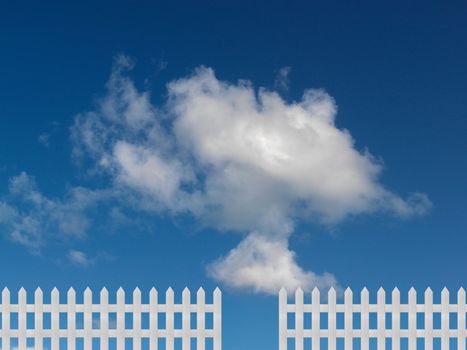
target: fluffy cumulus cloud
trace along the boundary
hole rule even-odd
[[[77,116],[72,131],[75,158],[92,160],[92,171],[107,175],[115,188],[130,191],[139,197],[138,204],[148,210],[171,215],[189,214],[207,226],[221,230],[245,232],[245,238],[240,244],[208,267],[208,273],[228,286],[240,289],[274,293],[282,286],[290,288],[337,285],[336,279],[329,273],[319,274],[302,269],[296,262],[295,255],[288,247],[289,238],[293,233],[295,220],[311,220],[328,225],[337,223],[349,216],[380,211],[403,217],[425,214],[431,204],[426,194],[414,193],[404,199],[383,187],[378,179],[383,167],[369,152],[357,150],[350,133],[335,126],[336,105],[332,97],[322,90],[307,90],[298,102],[286,102],[276,92],[263,89],[256,90],[248,80],[232,83],[219,80],[211,68],[199,67],[192,75],[168,83],[167,100],[160,106],[151,105],[149,93],[139,91],[126,73],[133,65],[127,57],[118,57],[107,86],[107,92],[100,101],[96,110]]]

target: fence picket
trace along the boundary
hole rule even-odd
[[[26,300],[27,296],[24,288],[21,288],[18,294],[18,304],[19,308],[18,317],[18,350],[26,350],[27,345],[26,343],[27,339],[26,330],[27,330],[26,323],[26,305],[27,301]]]
[[[365,286],[361,292],[361,327],[362,331],[361,342],[361,348],[364,350],[369,350],[369,292],[367,288]]]
[[[109,304],[109,295],[108,291],[104,286],[100,293],[100,313],[99,324],[100,332],[99,330],[100,338],[100,350],[108,350],[109,346],[109,310],[108,312]]]
[[[214,315],[213,316],[214,329],[213,331],[214,335],[213,346],[214,350],[221,350],[222,346],[222,316],[221,312],[222,296],[222,292],[217,286],[214,291],[213,300]]]
[[[59,350],[59,302],[60,304],[59,297],[59,292],[57,288],[53,288],[51,295],[51,350]]]
[[[378,350],[385,350],[385,308],[385,290],[381,287],[377,293],[377,346]]]
[[[466,293],[464,288],[459,288],[457,296],[458,296],[457,301],[457,323],[458,321],[457,329],[457,333],[458,349],[466,349],[466,337],[465,333],[466,325]]]
[[[197,327],[197,349],[204,349],[205,347],[205,293],[204,289],[200,287],[197,292]]]
[[[2,350],[10,350],[10,291],[5,287],[2,292]]]
[[[298,288],[295,293],[295,309],[296,307],[295,316],[295,350],[303,350],[304,341],[303,332],[304,331],[303,324],[303,315],[304,311],[303,307],[304,301],[304,296],[302,288]]]
[[[76,293],[74,289],[70,288],[67,294],[67,328],[68,326],[67,335],[67,350],[76,350]]]
[[[166,350],[174,350],[174,291],[170,286],[166,292],[166,346]]]
[[[408,350],[416,350],[416,343],[417,339],[416,328],[416,310],[417,298],[416,291],[413,287],[409,290],[408,297],[409,312],[408,315],[408,330],[409,334],[408,341]]]
[[[158,350],[158,332],[157,334],[158,326],[158,291],[153,287],[150,291],[150,306],[149,315],[150,319],[149,321],[150,323],[149,327],[150,331],[149,344],[150,350]]]
[[[125,342],[125,294],[124,289],[120,287],[117,291],[117,310],[116,319],[117,323],[116,328],[116,336],[117,350],[124,350]]]
[[[186,286],[182,293],[182,350],[190,350],[191,345],[190,338],[190,313],[191,295],[189,290]]]
[[[319,350],[320,348],[320,297],[320,293],[319,289],[315,287],[312,292],[312,350]]]
[[[449,350],[449,292],[446,287],[442,289],[441,296],[441,350]]]
[[[400,350],[400,292],[397,287],[392,290],[392,329],[393,333],[392,338],[392,350]]]
[[[287,350],[287,292],[284,287],[280,289],[279,296],[279,350]]]
[[[336,316],[336,291],[335,289],[331,287],[328,292],[328,303],[329,307],[328,316],[328,326],[329,332],[328,345],[328,349],[331,350],[336,350]]]
[[[351,289],[347,287],[344,294],[344,308],[345,306],[344,315],[344,326],[345,332],[344,336],[345,346],[345,350],[352,350],[353,344],[352,339],[353,335],[352,328],[353,312],[352,308],[353,300],[353,293]]]
[[[425,292],[424,302],[425,324],[425,350],[433,350],[433,293],[431,288],[427,288]]]
[[[138,287],[133,292],[133,350],[141,350],[141,295],[141,291]]]

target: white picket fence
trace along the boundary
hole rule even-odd
[[[329,290],[326,303],[320,303],[320,291],[315,288],[311,294],[311,303],[304,303],[304,292],[300,289],[296,290],[294,303],[288,303],[286,290],[282,289],[279,294],[279,350],[286,350],[290,338],[295,350],[304,350],[304,339],[309,340],[312,350],[319,350],[322,337],[327,339],[327,350],[336,350],[336,343],[343,344],[345,350],[352,350],[354,339],[359,339],[361,350],[367,350],[375,347],[379,350],[386,350],[386,339],[389,338],[392,350],[400,350],[402,338],[409,350],[417,350],[417,338],[422,338],[425,350],[432,350],[435,339],[442,350],[448,350],[450,346],[450,340],[457,340],[457,350],[465,350],[467,333],[466,326],[466,292],[462,287],[457,294],[457,303],[450,304],[449,292],[446,288],[441,291],[441,301],[438,305],[433,303],[433,292],[429,288],[424,292],[424,303],[417,303],[417,293],[412,287],[408,294],[408,303],[400,304],[400,293],[397,288],[392,291],[391,303],[386,303],[386,293],[381,287],[377,293],[377,300],[375,304],[369,302],[369,293],[366,288],[362,289],[360,304],[353,304],[353,292],[348,288],[344,294],[344,303],[336,303],[336,292],[333,288]],[[304,327],[304,317],[307,313],[311,313],[309,326]],[[440,327],[433,327],[434,315],[439,316]],[[401,328],[401,316],[406,316],[407,327]],[[355,327],[354,320],[354,314],[359,314],[360,324]],[[370,316],[375,316],[377,324],[370,328]],[[393,321],[391,325],[387,327],[386,318]],[[322,313],[327,314],[327,322],[323,322],[326,318],[321,318]],[[338,315],[342,324],[337,328]],[[288,321],[294,323],[293,327],[288,328]]]
[[[174,303],[174,292],[170,287],[166,292],[165,303],[159,303],[157,289],[150,289],[148,304],[142,303],[141,292],[138,288],[134,289],[132,304],[125,303],[125,291],[120,288],[116,295],[116,303],[109,303],[109,294],[106,288],[101,290],[99,303],[94,304],[92,292],[89,288],[84,291],[84,302],[80,304],[76,303],[76,293],[74,289],[68,290],[66,303],[61,303],[58,289],[53,289],[50,304],[44,304],[42,289],[36,289],[33,304],[27,304],[27,292],[22,288],[18,294],[18,303],[11,303],[10,291],[4,288],[0,305],[1,319],[0,335],[2,350],[24,350],[28,349],[43,350],[44,339],[50,339],[50,350],[59,350],[60,339],[65,338],[66,350],[75,350],[78,339],[82,340],[84,350],[93,350],[93,339],[98,338],[99,350],[108,350],[111,338],[115,341],[117,350],[125,350],[125,342],[130,338],[133,350],[142,350],[142,339],[149,341],[149,350],[158,350],[158,339],[165,339],[165,350],[174,350],[175,339],[181,339],[182,350],[190,350],[191,340],[195,338],[197,350],[205,350],[206,340],[212,338],[212,350],[221,350],[221,292],[217,287],[214,292],[212,304],[205,304],[205,292],[201,287],[197,292],[196,303],[192,305],[190,292],[186,287],[183,291],[181,304]],[[175,315],[181,313],[181,329],[174,328]],[[44,315],[50,314],[50,330],[43,327]],[[158,323],[158,316],[165,313],[165,326],[163,330]],[[212,317],[212,329],[206,329],[206,316],[210,313]],[[27,319],[28,314],[33,314],[34,326],[28,328]],[[131,329],[126,328],[126,314],[130,314],[132,321]],[[142,323],[142,315],[148,316],[148,326],[143,330]],[[83,315],[83,325],[77,325],[77,314]],[[191,327],[191,313],[196,317],[196,327]],[[66,316],[66,328],[61,324],[60,315]],[[11,328],[14,315],[18,326]],[[34,343],[33,347],[26,343],[31,339]],[[115,316],[115,321],[109,320],[109,316]],[[10,345],[13,339],[18,345]]]

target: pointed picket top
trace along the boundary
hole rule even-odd
[[[353,293],[349,286],[345,290],[344,295],[344,299],[345,303],[350,304],[352,304],[353,298]]]
[[[214,301],[220,301],[220,299],[222,295],[221,289],[218,287],[216,287],[213,293]]]
[[[203,296],[205,296],[205,291],[201,286],[197,291],[197,295],[198,297]]]
[[[414,287],[411,287],[408,293],[408,297],[409,303],[414,304],[416,304],[417,297],[417,293]]]
[[[190,304],[191,300],[191,293],[187,286],[185,287],[182,292],[182,303],[185,304]]]
[[[364,287],[363,288],[361,292],[361,297],[369,298],[369,291],[366,286]]]
[[[152,304],[156,304],[158,301],[158,292],[155,287],[152,287],[150,290],[150,303]]]
[[[68,290],[67,295],[68,299],[71,298],[73,298],[73,300],[76,296],[76,292],[74,288],[72,287],[71,286]]]
[[[84,289],[84,296],[85,300],[87,298],[92,298],[92,291],[89,287],[86,287],[85,291]]]
[[[109,292],[107,288],[105,287],[103,287],[100,292],[100,294],[101,298],[106,297],[104,298],[108,298]]]
[[[441,299],[443,304],[446,303],[444,304],[449,304],[449,290],[445,287],[444,287],[441,292]]]
[[[40,298],[44,297],[43,296],[43,292],[41,288],[39,287],[37,287],[34,293],[35,299]]]
[[[8,296],[8,297],[10,296],[10,292],[8,288],[7,287],[4,287],[3,291],[2,289],[2,297],[4,296]]]
[[[167,303],[173,304],[174,302],[174,291],[170,286],[166,291],[166,304],[169,304]]]
[[[425,304],[427,299],[428,299],[432,300],[433,298],[433,292],[431,288],[429,286],[427,289],[426,287],[425,294]]]
[[[385,290],[382,288],[384,287],[380,287],[377,292],[377,302],[380,304],[385,304],[385,300],[386,294]]]
[[[400,305],[400,291],[396,286],[392,291],[391,296],[392,304],[395,305]]]
[[[140,289],[141,288],[137,287],[133,290],[133,298],[134,300],[136,298],[141,299],[141,294],[142,294]]]
[[[59,298],[59,289],[58,291],[57,287],[54,287],[51,292],[52,301],[53,300]]]
[[[298,287],[295,292],[295,299],[298,300],[303,300],[304,294],[303,290],[301,289],[303,288]]]
[[[316,287],[314,287],[312,291],[312,298],[318,296],[319,299],[320,294],[320,290]]]
[[[287,290],[283,287],[282,287],[279,292],[279,302],[284,304],[287,303]]]
[[[26,304],[26,300],[27,296],[26,291],[23,287],[21,287],[18,293],[18,303],[21,304]]]
[[[457,303],[463,305],[465,304],[465,289],[463,288],[461,286],[457,292]]]
[[[124,304],[125,302],[125,292],[123,288],[122,287],[118,287],[120,288],[117,291],[117,303],[120,304]]]

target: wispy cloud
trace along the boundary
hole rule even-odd
[[[276,76],[274,83],[275,88],[280,91],[284,91],[285,92],[289,90],[290,82],[290,77],[291,67],[287,66],[280,68],[277,73]]]
[[[306,90],[299,102],[287,103],[277,93],[263,89],[256,91],[249,82],[232,83],[220,81],[210,68],[200,67],[190,76],[171,82],[168,86],[168,100],[161,106],[152,105],[148,91],[140,92],[126,73],[133,65],[126,56],[119,56],[107,85],[107,93],[100,101],[97,109],[77,116],[72,131],[75,158],[85,158],[93,161],[93,170],[109,177],[113,189],[125,190],[138,198],[137,206],[156,213],[167,212],[178,215],[188,213],[204,224],[219,229],[245,232],[246,236],[239,246],[209,266],[208,271],[211,276],[234,288],[273,293],[281,286],[293,288],[299,285],[308,288],[316,285],[324,287],[338,283],[332,275],[305,271],[296,263],[294,254],[288,247],[288,239],[293,232],[295,220],[310,220],[330,225],[339,223],[348,216],[382,211],[403,217],[423,215],[432,205],[425,193],[415,193],[404,199],[385,188],[378,179],[383,167],[368,151],[361,152],[355,148],[353,139],[348,131],[337,128],[334,122],[337,108],[333,99],[323,90]],[[283,70],[282,77],[287,78],[289,70]]]
[[[0,230],[6,234],[9,239],[26,247],[37,254],[49,239],[81,239],[85,237],[90,226],[91,221],[88,215],[88,211],[95,207],[100,202],[109,199],[111,195],[110,191],[94,191],[80,187],[74,187],[69,189],[64,197],[60,199],[55,199],[45,196],[39,189],[34,178],[24,172],[10,179],[8,193],[0,203]]]
[[[77,250],[70,250],[68,253],[68,259],[74,264],[84,267],[88,267],[94,264],[94,260],[89,258],[87,254],[84,252]]]

